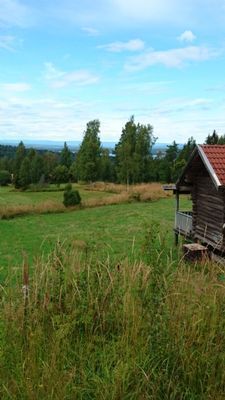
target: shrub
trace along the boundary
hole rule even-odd
[[[5,186],[9,184],[10,182],[11,184],[11,174],[6,170],[0,170],[0,186]]]
[[[78,190],[72,190],[69,186],[69,190],[68,188],[69,184],[68,183],[66,190],[64,192],[64,198],[63,203],[65,207],[69,207],[73,206],[78,205],[81,203],[81,197]]]

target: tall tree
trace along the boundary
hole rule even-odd
[[[206,139],[205,144],[212,145],[218,144],[219,138],[218,134],[217,133],[215,129],[211,135],[209,134]]]
[[[58,159],[56,154],[52,152],[48,151],[49,152],[44,153],[43,158],[43,167],[45,178],[48,181],[53,181],[53,172],[56,167],[58,163]]]
[[[69,169],[72,163],[72,153],[69,149],[66,142],[64,142],[64,146],[61,152],[60,157],[60,164],[65,166]]]
[[[18,146],[16,152],[15,161],[14,161],[13,180],[16,188],[19,188],[20,186],[20,169],[23,161],[26,156],[26,149],[22,141],[21,141]]]
[[[165,179],[165,181],[169,183],[173,181],[173,178],[175,170],[176,160],[178,156],[179,152],[178,144],[174,140],[171,145],[168,145],[167,148],[164,160],[163,160]]]
[[[192,137],[190,137],[187,142],[187,143],[184,144],[183,148],[179,151],[177,156],[174,162],[173,163],[171,171],[171,178],[174,183],[177,180],[190,157],[190,156],[194,149],[196,145],[196,142],[194,138]]]
[[[135,182],[148,182],[151,176],[151,162],[152,158],[151,153],[152,145],[155,143],[156,139],[153,135],[153,128],[150,124],[144,125],[138,124],[136,131],[136,140],[134,160],[135,164],[135,173],[134,178]]]
[[[101,148],[101,144],[99,136],[100,130],[100,124],[99,120],[92,120],[87,123],[87,127],[79,150],[75,161],[78,180],[92,182],[97,180],[100,176],[100,164]]]
[[[225,135],[223,135],[219,136],[216,131],[215,129],[211,135],[209,134],[206,139],[205,142],[205,144],[212,145],[218,144],[220,145],[224,145],[225,143]]]
[[[187,162],[196,145],[196,143],[195,139],[191,136],[184,145],[182,149],[179,153],[178,158],[178,160],[185,160],[185,162]]]
[[[31,164],[29,158],[26,156],[23,160],[20,167],[19,176],[19,187],[25,190],[29,185],[31,183],[30,168]]]
[[[53,178],[55,183],[56,183],[59,187],[61,183],[67,183],[69,179],[69,172],[67,167],[63,165],[59,165],[54,169],[53,174]]]
[[[102,149],[101,156],[101,169],[100,167],[101,175],[101,180],[108,182],[112,182],[114,179],[114,165],[112,159],[111,157],[110,159],[109,150],[107,149]]]
[[[132,183],[145,181],[149,180],[150,172],[151,149],[156,139],[153,135],[153,127],[149,124],[145,125],[135,124],[133,115],[122,130],[122,134],[118,143],[115,148],[117,177],[118,181],[129,184]]]
[[[118,181],[125,183],[128,185],[134,182],[135,169],[134,158],[136,142],[136,126],[134,120],[134,116],[131,116],[130,120],[126,123],[124,128],[122,129],[122,133],[120,139],[118,143],[115,147],[116,165],[116,169]]]
[[[40,154],[36,153],[32,159],[31,162],[31,172],[30,170],[31,178],[31,182],[36,184],[37,183],[39,182],[44,173],[44,167],[43,158]]]

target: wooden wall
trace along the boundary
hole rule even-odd
[[[193,221],[194,237],[201,240],[201,241],[210,245],[217,249],[225,250],[225,246],[223,238],[222,229],[224,223],[225,203],[223,194],[217,190],[210,177],[206,172],[201,169],[198,175],[194,177],[194,182],[192,195],[193,203]]]

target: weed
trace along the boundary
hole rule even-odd
[[[225,309],[224,282],[216,279],[221,272],[219,267],[212,264],[198,268],[192,267],[176,262],[176,267],[168,258],[166,263],[159,255],[154,260],[153,253],[158,254],[158,249],[151,249],[148,263],[122,261],[119,266],[109,258],[105,261],[93,259],[91,252],[84,257],[83,247],[59,242],[47,261],[38,258],[33,273],[29,280],[28,300],[25,306],[20,281],[13,279],[12,269],[6,285],[1,291],[1,309],[0,395],[2,399],[86,399],[115,400],[119,399],[186,400],[194,399],[199,400],[223,399],[225,395],[225,374],[224,370],[225,354],[225,326],[224,313]],[[151,246],[157,245],[159,229],[155,224],[152,232],[148,231],[147,235],[151,240]],[[26,306],[26,340],[24,343],[24,308]],[[29,268],[25,265],[25,278]]]

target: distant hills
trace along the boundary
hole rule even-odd
[[[63,148],[64,142],[64,141],[42,140],[23,140],[24,145],[28,148],[34,148],[40,150],[59,151]],[[153,154],[155,154],[159,151],[165,152],[168,143],[156,143],[153,147]],[[67,144],[71,151],[76,151],[78,150],[81,143],[81,141],[66,141]],[[16,146],[19,144],[20,140],[1,140],[0,138],[0,144],[3,145],[9,145]],[[102,144],[104,148],[108,148],[109,150],[113,150],[116,144],[116,142],[107,141],[103,141]],[[183,147],[183,144],[181,144],[177,145],[181,148]]]

